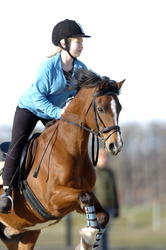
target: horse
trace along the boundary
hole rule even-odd
[[[118,119],[121,109],[121,105],[118,98],[123,81],[117,82],[112,80],[108,77],[103,77],[89,70],[81,69],[75,75],[75,86],[77,93],[67,106],[61,118],[44,129],[40,135],[33,139],[28,148],[24,162],[24,168],[19,170],[18,185],[15,185],[12,192],[13,202],[13,210],[8,214],[0,214],[0,237],[7,249],[18,250],[29,250],[34,249],[42,228],[58,223],[64,216],[73,211],[80,213],[86,214],[87,220],[87,227],[95,228],[99,230],[94,248],[97,247],[109,218],[108,214],[102,207],[93,192],[96,178],[95,173],[95,169],[90,158],[88,150],[88,145],[90,134],[97,138],[101,139],[105,145],[105,149],[116,156],[121,150],[123,143],[120,128],[118,124]],[[95,165],[97,160],[92,156]]]

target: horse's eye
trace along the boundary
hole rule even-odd
[[[104,108],[102,107],[98,107],[97,110],[102,113],[104,112]]]

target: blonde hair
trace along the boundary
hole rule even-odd
[[[50,58],[54,56],[58,53],[62,51],[62,47],[61,49],[59,46],[56,46],[55,49],[55,51],[46,57],[49,58]]]

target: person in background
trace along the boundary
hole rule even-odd
[[[107,153],[102,147],[99,151],[99,155],[98,162],[96,169],[96,182],[94,191],[97,198],[104,209],[109,213],[110,217],[110,223],[113,218],[117,218],[119,215],[119,202],[118,198],[116,181],[115,176],[113,170],[109,167],[108,162],[108,157]],[[108,225],[103,235],[101,246],[102,250],[106,250],[110,249],[109,245],[108,232]]]
[[[56,50],[54,54],[41,64],[35,81],[23,95],[19,99],[14,118],[10,148],[6,158],[3,174],[3,192],[0,198],[0,213],[8,213],[12,207],[12,200],[11,193],[12,187],[17,176],[17,171],[22,150],[38,121],[41,121],[44,125],[52,120],[60,119],[64,111],[64,108],[68,99],[76,95],[77,91],[73,88],[74,84],[74,80],[73,80],[75,71],[80,68],[87,69],[84,63],[76,59],[81,55],[83,48],[83,38],[87,38],[91,36],[86,35],[80,25],[74,20],[65,19],[54,26],[52,33],[52,43],[56,46]]]

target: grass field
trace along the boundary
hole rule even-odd
[[[150,250],[155,249],[166,249],[166,210],[158,206],[143,205],[141,206],[135,206],[128,208],[123,208],[121,211],[121,217],[113,221],[111,227],[113,228],[109,231],[109,235],[110,245],[113,247],[110,249],[124,250],[128,249],[137,250],[137,249],[142,250],[146,249]],[[43,230],[39,238],[36,246],[36,250],[49,249],[61,250],[64,249],[73,249],[78,244],[79,240],[79,228],[86,226],[86,220],[84,215],[73,213],[72,215],[71,213],[72,225],[70,228],[71,242],[71,248],[67,248],[67,219],[65,218],[60,222],[56,225]],[[1,244],[0,249],[4,249]]]
[[[164,247],[166,250],[166,210],[157,206],[144,205],[140,206],[136,206],[128,208],[123,208],[121,211],[121,216],[117,219],[112,222],[112,228],[109,232],[109,236],[110,244],[115,248],[126,248],[128,247],[132,249],[136,248],[149,247]],[[38,243],[43,242],[42,246],[48,236],[53,245],[55,245],[55,237],[58,231],[58,238],[56,241],[56,245],[62,246],[65,245],[66,227],[66,222],[64,218],[55,228],[50,228],[43,232],[42,233]],[[72,244],[73,246],[77,244],[79,240],[79,228],[86,226],[86,220],[84,215],[72,214],[72,219],[73,225],[71,229],[72,237]],[[59,236],[61,231],[61,237]]]

